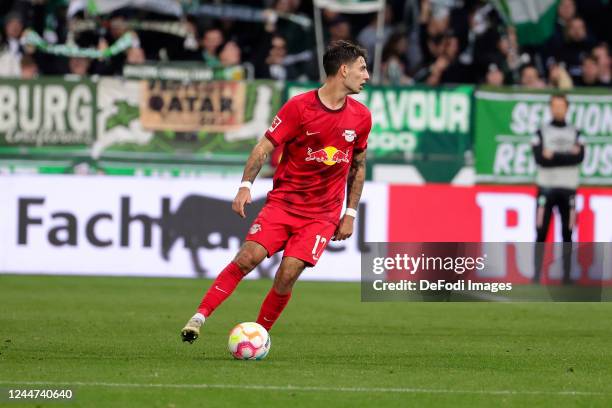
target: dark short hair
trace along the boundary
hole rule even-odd
[[[324,70],[327,76],[331,76],[336,75],[342,64],[349,64],[361,57],[367,60],[367,53],[365,49],[348,41],[343,40],[339,40],[331,43],[324,54],[323,59],[323,64]]]
[[[550,99],[550,103],[552,103],[552,100],[555,99],[560,99],[564,100],[566,105],[569,105],[569,102],[566,94],[562,93],[555,93],[551,95]]]

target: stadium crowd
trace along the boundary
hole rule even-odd
[[[0,18],[3,24],[0,46],[0,76],[30,78],[40,75],[122,75],[124,64],[141,64],[147,61],[197,61],[211,67],[225,67],[249,63],[256,77],[284,80],[316,80],[319,76],[317,63],[312,0],[182,1],[186,11],[181,17],[132,8],[122,8],[105,15],[91,15],[76,3],[87,3],[83,0],[5,0],[0,3]],[[548,40],[537,46],[520,45],[515,28],[507,23],[493,2],[481,0],[388,0],[384,16],[384,44],[382,52],[382,82],[391,85],[421,83],[431,85],[462,83],[498,85],[520,85],[531,88],[555,87],[565,89],[575,86],[610,86],[612,82],[610,55],[611,31],[609,26],[612,4],[605,0],[559,0],[554,31]],[[339,39],[355,40],[367,49],[372,64],[376,40],[376,14],[343,14],[322,10],[325,43]],[[28,32],[36,32],[45,44],[68,44],[83,49],[106,50],[127,33],[131,40],[126,50],[101,58],[79,55],[67,57],[50,53],[25,41]],[[235,8],[244,15],[264,17],[231,19],[214,17],[214,13],[188,12],[197,9],[193,4]],[[155,29],[132,24],[136,22],[159,22]]]

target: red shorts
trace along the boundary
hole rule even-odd
[[[329,221],[313,219],[290,213],[278,207],[266,204],[252,224],[246,237],[246,241],[253,241],[262,245],[268,251],[268,257],[284,249],[284,257],[290,256],[304,261],[310,266],[314,266],[317,262],[336,230],[336,224]]]

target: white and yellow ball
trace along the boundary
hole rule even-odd
[[[245,322],[237,325],[232,329],[229,336],[228,347],[230,352],[234,358],[242,360],[260,360],[266,357],[269,352],[271,344],[271,339],[269,334],[265,328],[259,324],[254,322]]]

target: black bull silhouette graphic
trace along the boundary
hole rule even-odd
[[[202,263],[198,254],[198,249],[206,249],[229,248],[229,241],[232,237],[243,243],[248,230],[265,203],[265,198],[257,199],[245,208],[246,220],[240,217],[231,210],[231,200],[226,200],[198,195],[188,195],[182,201],[176,211],[172,212],[170,208],[170,199],[166,198],[162,199],[162,216],[158,219],[152,218],[142,215],[138,217],[146,218],[159,225],[162,231],[162,240],[161,255],[168,262],[171,250],[179,239],[183,239],[185,248],[189,250],[194,269],[199,277],[205,277],[208,272]],[[363,252],[369,250],[364,242],[366,205],[363,203],[359,205],[359,214],[357,227],[358,249]],[[282,259],[278,253],[271,257],[271,262],[259,264],[257,271],[261,277],[271,277]],[[330,245],[326,250],[330,252],[338,252],[346,249],[344,245],[336,246]],[[211,243],[211,234],[216,234],[215,241]]]
[[[247,231],[266,201],[264,197],[245,207],[246,219],[240,217],[231,210],[231,201],[197,195],[190,195],[185,197],[176,211],[171,212],[169,208],[169,202],[164,203],[161,219],[156,220],[162,230],[162,256],[165,261],[169,260],[170,251],[179,239],[183,238],[185,248],[189,250],[194,269],[199,277],[204,277],[208,272],[202,264],[198,255],[198,250],[202,248],[206,249],[229,248],[229,239],[234,238],[244,242]],[[271,266],[259,265],[257,269],[261,277],[271,277],[272,270],[280,261],[278,254],[272,257]],[[217,236],[212,243],[211,236],[215,232]]]

